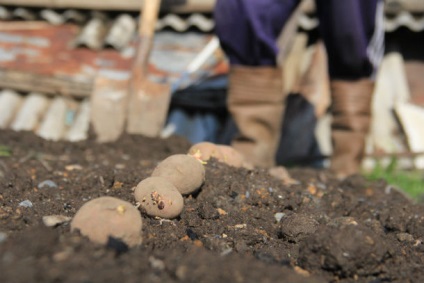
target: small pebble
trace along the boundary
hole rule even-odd
[[[275,213],[274,216],[277,222],[280,222],[281,220],[286,214],[281,212],[277,212],[279,213]]]
[[[223,256],[225,256],[231,253],[233,250],[232,248],[227,248],[229,249],[224,249],[226,250],[222,251],[220,255]]]
[[[43,216],[42,220],[44,224],[48,227],[53,227],[57,226],[66,222],[68,222],[73,218],[61,215],[51,215],[49,216]]]
[[[239,229],[243,229],[247,227],[247,224],[236,224],[234,227],[234,228]]]
[[[150,256],[149,259],[148,258],[150,264],[153,269],[162,270],[164,270],[166,267],[164,262],[163,261],[152,256]]]
[[[328,226],[339,227],[348,225],[352,225],[357,226],[358,224],[358,223],[354,217],[336,217],[338,218],[331,219],[327,224]]]
[[[0,232],[0,244],[6,240],[7,238],[7,234],[3,232]]]
[[[47,188],[45,187],[50,188],[56,188],[58,187],[56,183],[51,180],[46,180],[41,182],[40,182],[37,187],[40,189]]]
[[[80,165],[76,164],[73,164],[65,166],[65,169],[68,171],[81,170],[84,168]]]
[[[32,202],[28,200],[25,200],[19,203],[20,208],[21,207],[32,208],[33,206]]]
[[[66,260],[72,255],[73,251],[71,248],[68,248],[63,251],[58,252],[54,254],[53,255],[52,257],[55,262],[61,262]]]
[[[396,236],[399,241],[402,242],[412,242],[414,241],[414,237],[410,234],[406,233],[398,233]]]

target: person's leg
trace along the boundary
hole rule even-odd
[[[283,1],[273,0],[217,0],[214,12],[215,26],[215,31],[220,40],[221,45],[229,59],[231,65],[254,66],[276,66],[276,59],[278,54],[277,39],[283,27],[298,4],[299,0],[287,0]]]
[[[215,29],[222,47],[230,61],[229,88],[227,102],[228,108],[237,126],[239,133],[233,140],[232,145],[244,155],[247,160],[257,166],[268,167],[275,164],[275,155],[280,135],[282,117],[284,108],[284,96],[282,84],[282,75],[281,70],[277,65],[277,56],[278,52],[277,39],[284,25],[297,5],[299,0],[280,1],[276,0],[218,0],[214,13],[216,25]]]
[[[354,174],[359,172],[365,149],[365,142],[369,129],[371,117],[371,106],[375,74],[384,52],[383,7],[383,2],[378,0],[316,0],[318,14],[320,22],[320,31],[325,43],[328,55],[329,71],[331,83],[331,92],[332,104],[331,109],[333,117],[332,132],[333,154],[331,160],[331,169],[341,177]]]

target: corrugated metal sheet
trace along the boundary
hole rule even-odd
[[[61,25],[69,23],[76,23],[80,29],[78,34],[73,42],[73,47],[84,46],[94,50],[99,50],[105,47],[111,47],[121,51],[130,43],[134,36],[137,28],[138,18],[138,13],[134,12],[118,13],[111,13],[95,11],[81,10],[69,9],[71,10],[32,9],[21,7],[0,6],[0,20],[7,21],[15,21],[19,20],[28,21],[45,21],[53,25]],[[197,13],[185,15],[169,14],[164,14],[158,19],[156,30],[173,30],[179,32],[184,32],[192,30],[208,33],[212,32],[214,27],[214,22],[210,15]]]
[[[107,66],[115,71],[128,72],[134,51],[135,38],[138,20],[138,12],[118,12],[79,10],[70,9],[64,10],[58,10],[10,6],[0,6],[0,19],[4,19],[0,28],[0,86],[27,90],[28,86],[20,82],[23,80],[36,87],[39,92],[69,93],[79,96],[88,96],[92,89],[93,78],[98,70]],[[172,30],[180,33],[171,40],[177,44],[186,40],[182,32],[187,33],[192,30],[197,31],[196,36],[204,39],[209,37],[214,27],[214,22],[211,13],[201,14],[197,13],[180,15],[180,14],[162,14],[157,23],[157,32]],[[406,26],[415,31],[424,31],[424,13],[413,15],[404,11],[397,14],[386,15],[386,31],[392,31],[402,26]],[[155,47],[153,59],[153,72],[160,72],[160,66],[165,62],[174,62],[173,66],[183,62],[184,55],[173,47],[173,43],[168,40],[170,34],[158,35],[157,40],[166,42],[169,48],[165,48],[166,52],[161,52],[160,48]],[[302,28],[308,30],[314,29],[319,23],[313,14],[313,6],[307,7],[299,18],[298,25]],[[163,77],[175,78],[175,73],[167,71],[162,71]]]
[[[90,120],[90,104],[89,99],[77,100],[77,99],[61,97],[50,97],[37,93],[23,94],[7,89],[0,91],[0,129],[10,128],[16,131],[32,131],[43,138],[56,141],[60,140],[77,141],[87,139]]]
[[[59,25],[70,22],[79,24],[81,28],[81,36],[75,43],[94,49],[98,49],[104,46],[111,46],[118,49],[122,49],[130,40],[135,31],[138,18],[138,12],[121,12],[115,13],[84,10],[73,10],[31,9],[23,7],[4,6],[0,6],[0,20],[24,20],[29,21],[40,20],[44,20],[54,25]],[[214,25],[213,17],[211,13],[196,13],[184,15],[171,13],[161,15],[157,23],[157,30],[169,29],[179,32],[183,32],[192,29],[208,33],[213,31]],[[385,25],[386,31],[391,32],[403,26],[415,32],[424,31],[424,11],[415,13],[400,9],[395,9],[394,0],[390,6],[390,12],[386,12]],[[308,30],[313,29],[318,25],[318,21],[313,14],[314,6],[305,8],[299,19],[299,26],[304,29]],[[113,38],[119,35],[119,41]]]
[[[396,30],[400,27],[406,27],[415,32],[420,32],[424,30],[424,14],[418,15],[414,15],[408,12],[404,11],[397,13],[394,17],[392,17],[386,16],[385,24],[385,28],[387,32],[391,32]]]
[[[129,74],[135,50],[136,40],[132,35],[133,29],[125,37],[124,29],[129,29],[128,26],[113,25],[118,29],[113,36],[109,34],[105,38],[110,45],[123,43],[119,41],[123,38],[129,42],[121,46],[114,46],[120,48],[119,52],[112,48],[107,48],[103,39],[104,31],[101,24],[95,23],[87,25],[81,30],[77,24],[65,24],[56,26],[43,22],[10,22],[3,22],[0,28],[0,86],[26,91],[34,91],[46,93],[57,93],[75,96],[88,96],[91,92],[94,79],[97,73],[107,70],[116,73]],[[155,35],[154,46],[149,67],[149,73],[158,80],[171,82],[179,77],[189,63],[202,49],[213,35],[196,32],[186,32],[182,34],[163,30]],[[205,64],[203,69],[212,74],[219,72],[219,65],[225,62],[223,57],[217,53]],[[86,30],[89,26],[93,30]],[[79,47],[83,45],[91,48]],[[93,21],[101,19],[92,18]]]
[[[66,9],[70,8],[91,10],[114,11],[136,11],[138,12],[143,5],[145,0],[118,0],[120,1],[112,0],[0,0],[0,5],[6,5],[24,7],[36,7],[41,8],[48,7],[56,9]],[[210,12],[214,6],[216,0],[162,0],[162,10],[175,13]]]
[[[395,15],[386,15],[384,25],[386,32],[392,32],[396,30],[401,27],[405,27],[415,32],[420,32],[424,30],[424,13],[420,14],[412,14],[403,10]],[[298,24],[302,28],[306,30],[311,30],[317,27],[319,23],[318,19],[314,16],[302,13],[299,18]]]
[[[85,25],[90,24],[90,19],[94,17],[97,18],[103,18],[105,25],[111,28],[116,21],[121,18],[123,14],[127,17],[131,17],[133,22],[137,22],[138,14],[137,12],[125,12],[119,11],[114,13],[105,11],[101,12],[97,11],[68,9],[70,10],[38,9],[33,9],[22,7],[0,6],[0,20],[25,20],[29,21],[38,20],[44,20],[54,25],[58,25],[69,22],[79,23]],[[183,14],[165,13],[160,16],[157,25],[157,30],[160,30],[168,28],[178,31],[185,31],[192,28],[205,32],[212,32],[214,25],[212,17],[210,13],[197,13]]]
[[[111,10],[128,11],[139,11],[140,8],[145,0],[121,0],[119,1],[113,0],[34,0],[0,0],[0,4],[18,6],[23,7],[27,6],[40,7],[49,7],[59,9],[75,8],[84,9]],[[213,8],[217,0],[164,0],[162,3],[162,9],[172,12],[177,13],[210,12]],[[406,11],[414,13],[419,12],[424,12],[424,2],[421,0],[385,0],[386,7],[386,11],[390,13],[396,13],[402,11]],[[309,1],[312,2],[312,0],[302,0],[305,2]]]
[[[74,24],[55,26],[42,22],[12,22],[5,22],[0,33],[0,85],[3,89],[0,93],[0,128],[10,128],[17,131],[29,130],[46,139],[78,141],[87,137],[90,120],[90,111],[95,103],[91,100],[94,84],[98,78],[107,75],[123,82],[121,92],[127,93],[125,81],[129,78],[136,43],[134,39],[120,52],[109,48],[105,48],[95,51],[88,48],[74,46],[73,42],[78,32],[78,26]],[[160,31],[155,35],[154,46],[148,67],[149,78],[158,82],[173,84],[179,80],[182,74],[204,48],[213,39],[213,35],[194,32],[188,32],[181,34],[169,31]],[[213,55],[209,56],[195,75],[187,78],[193,83],[206,77],[228,72],[228,66],[223,54],[217,50]],[[58,97],[53,94],[63,94]]]

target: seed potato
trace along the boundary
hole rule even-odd
[[[107,244],[109,237],[112,237],[120,240],[130,247],[133,247],[141,244],[142,239],[141,235],[142,223],[142,218],[138,210],[131,203],[112,197],[101,197],[89,201],[82,206],[77,212],[71,222],[71,231],[79,230],[82,235],[86,236],[92,241],[101,244]]]
[[[190,155],[184,154],[176,154],[168,157],[161,162],[157,166],[152,173],[151,177],[162,177],[170,181],[178,190],[182,194],[189,194],[197,190],[203,183],[205,179],[205,171],[204,167],[199,160]]]
[[[182,195],[172,183],[163,177],[148,177],[138,184],[134,192],[134,196],[138,203],[140,203],[140,208],[151,216],[156,216],[169,219],[177,217],[183,211],[184,201]]]
[[[228,145],[217,145],[217,148],[221,151],[222,155],[222,159],[220,159],[220,161],[234,167],[242,167],[244,163],[244,158],[241,153],[232,147]]]
[[[203,161],[207,161],[212,157],[213,157],[219,160],[223,158],[221,151],[219,149],[216,144],[209,142],[201,142],[195,144],[189,149],[188,154],[194,156],[199,159]]]

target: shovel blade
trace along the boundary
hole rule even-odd
[[[97,137],[97,142],[108,142],[117,140],[123,132],[125,128],[125,121],[127,112],[126,110],[128,103],[128,79],[119,79],[99,74],[96,78],[93,92],[91,96],[91,122]]]
[[[127,132],[131,134],[138,134],[150,137],[158,137],[163,129],[168,114],[171,92],[169,85],[162,84],[153,82],[143,77],[139,82],[131,87],[132,92],[129,100],[127,124]]]

